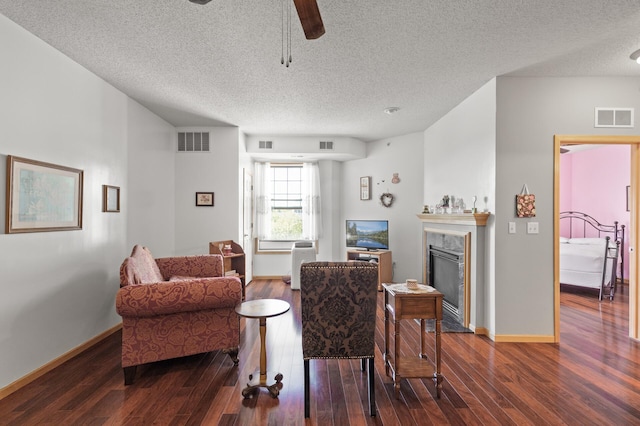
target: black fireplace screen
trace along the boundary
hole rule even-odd
[[[435,288],[443,294],[445,303],[449,305],[455,311],[459,311],[459,306],[461,298],[460,293],[464,286],[462,270],[464,255],[460,253],[429,245],[429,284]]]

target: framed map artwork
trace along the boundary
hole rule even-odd
[[[82,170],[9,155],[7,159],[6,222],[5,220],[5,233],[17,233],[74,230],[82,229],[83,174]]]

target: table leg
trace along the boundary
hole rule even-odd
[[[266,367],[267,363],[266,352],[266,318],[262,317],[259,319],[260,323],[260,341],[261,345],[260,354],[260,384],[266,384],[266,377],[267,371]]]
[[[275,383],[271,385],[267,385],[267,376],[268,374],[267,369],[266,342],[266,317],[259,317],[260,325],[260,365],[257,377],[254,378],[253,375],[249,375],[249,382],[246,387],[242,392],[243,398],[248,398],[261,387],[266,387],[273,398],[277,398],[282,387],[281,381],[284,376],[280,373],[276,373],[274,377]]]
[[[394,384],[394,394],[396,399],[399,399],[400,383],[401,377],[398,370],[398,360],[400,352],[400,320],[394,317],[394,355],[393,359],[394,363],[394,374],[393,378]]]
[[[426,320],[421,318],[420,321],[420,352],[419,356],[424,359],[427,359],[428,357],[426,353]]]
[[[385,348],[384,355],[385,371],[387,377],[390,374],[389,365],[389,310],[387,306],[388,300],[388,294],[385,290],[384,297],[384,323],[385,329],[384,333],[385,339]]]
[[[435,321],[435,353],[436,361],[435,359],[436,366],[436,370],[434,376],[436,383],[436,394],[439,399],[441,395],[443,377],[441,373],[441,320],[437,319]]]

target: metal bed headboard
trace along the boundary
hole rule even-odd
[[[603,234],[611,233],[613,241],[624,241],[624,225],[619,225],[619,221],[615,221],[613,225],[606,225],[601,223],[591,216],[585,213],[573,211],[560,212],[560,220],[567,219],[569,222],[569,238],[599,237],[603,237]],[[582,231],[582,235],[574,235],[581,229]],[[591,236],[587,231],[592,229],[593,230]],[[573,223],[578,222],[577,226]]]

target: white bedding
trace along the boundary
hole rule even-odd
[[[605,259],[606,238],[571,238],[573,239],[562,238],[560,241],[560,283],[592,288],[600,289],[602,282],[602,276]],[[606,262],[605,285],[610,282],[613,263],[611,259]],[[610,243],[610,247],[615,248],[615,243]]]

